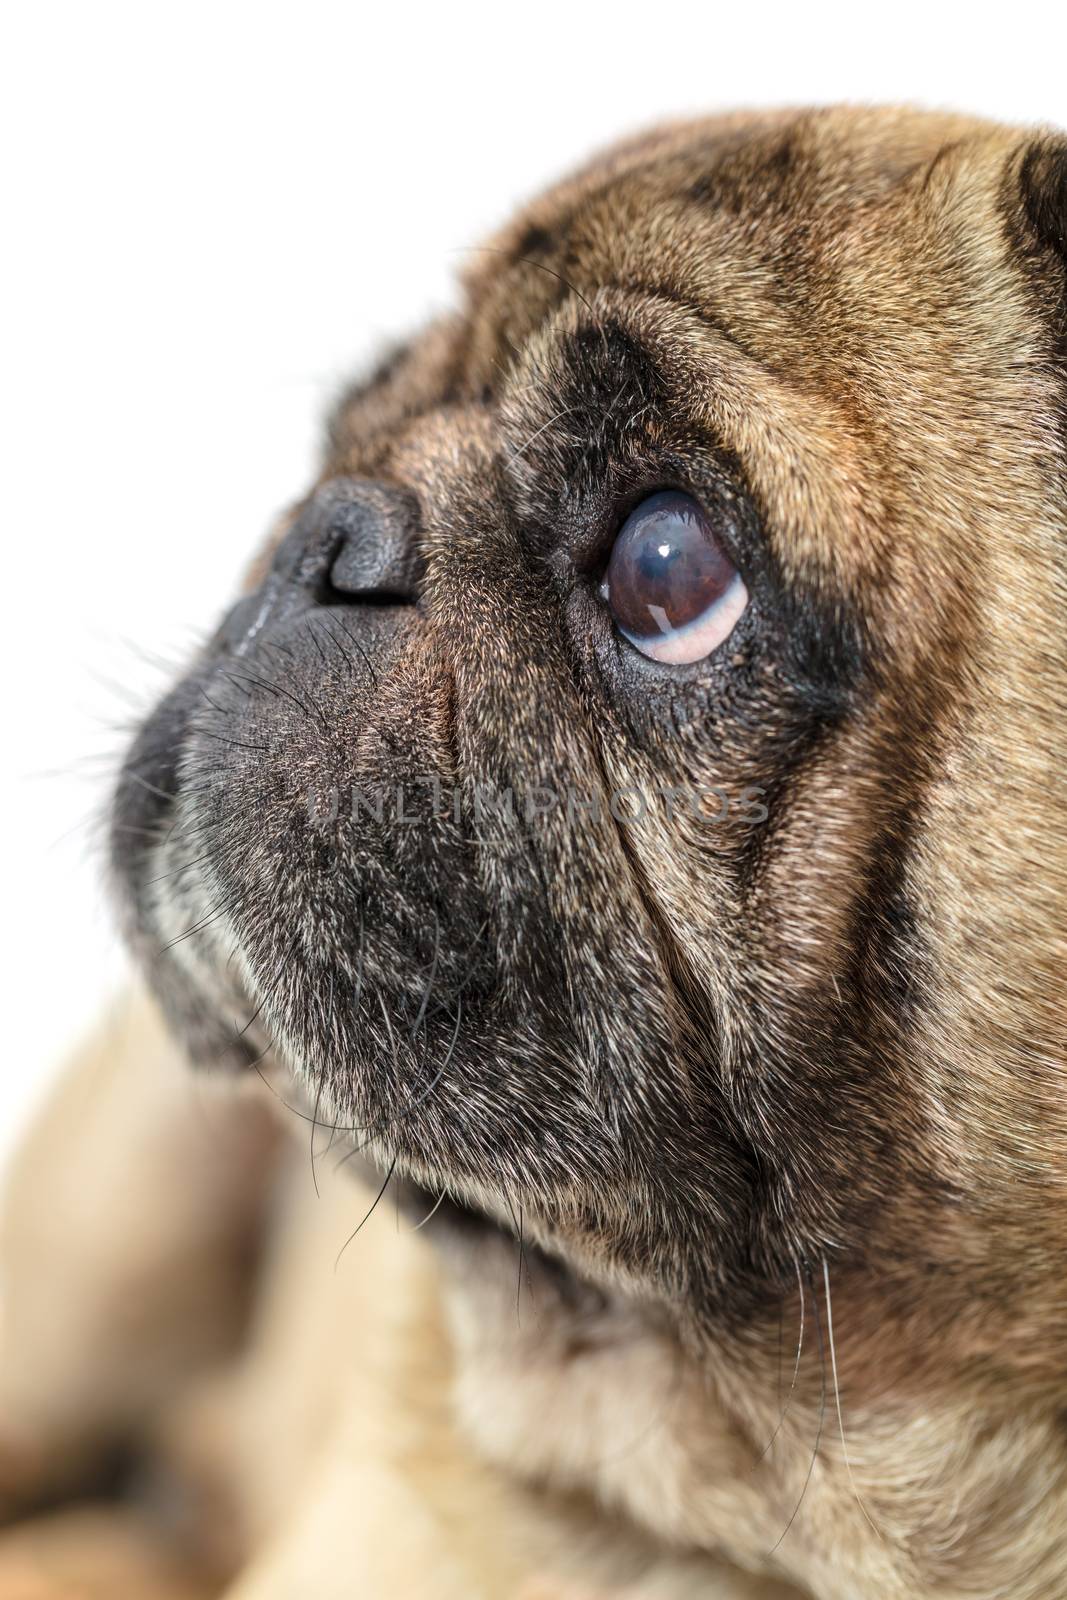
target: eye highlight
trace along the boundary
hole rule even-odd
[[[748,590],[700,505],[689,496],[677,491],[660,491],[642,502],[631,514],[618,532],[600,591],[621,634],[648,658],[668,664],[691,664],[706,657],[727,639],[748,605]]]

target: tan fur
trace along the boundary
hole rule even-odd
[[[701,827],[605,825],[591,854],[606,867],[573,892],[566,839],[543,892],[562,946],[602,978],[600,936],[655,927],[672,1017],[697,993],[720,1030],[725,1089],[795,1155],[796,1280],[705,1337],[607,1227],[586,1226],[588,1195],[564,1194],[553,1217],[530,1204],[527,1236],[599,1287],[598,1310],[577,1315],[530,1283],[505,1239],[500,1271],[452,1273],[384,1202],[347,1246],[368,1201],[330,1156],[308,1164],[306,1106],[276,1063],[272,1096],[211,1092],[202,1115],[150,1010],[79,1064],[19,1161],[5,1217],[6,1314],[0,1358],[0,1487],[13,1509],[78,1480],[109,1440],[136,1428],[185,1487],[184,1537],[232,1600],[367,1595],[518,1600],[778,1600],[802,1592],[823,1600],[1057,1600],[1067,1595],[1064,1283],[1067,1272],[1067,806],[1062,737],[1067,705],[1062,278],[1027,230],[1022,190],[1033,133],[906,111],[839,111],[692,123],[618,148],[534,204],[472,264],[464,313],[439,324],[338,410],[323,476],[375,476],[418,493],[442,629],[458,592],[477,645],[453,666],[455,689],[553,772],[581,772],[594,754],[607,784],[653,790],[664,777],[729,786],[753,755],[742,731],[707,750],[681,730],[665,762],[584,701],[552,647],[550,607],[506,603],[465,496],[488,491],[503,447],[519,508],[536,525],[577,448],[557,405],[567,343],[609,325],[655,355],[671,386],[672,413],[738,464],[785,582],[855,609],[878,670],[865,706],[798,764],[748,898],[732,897],[732,835],[711,845]],[[856,971],[885,997],[872,1004],[875,1075],[779,1077],[772,1096],[744,1052],[753,1013],[792,1023],[782,995],[816,1014]],[[893,847],[904,855],[902,892],[924,934],[914,974],[884,973],[857,942],[858,907]],[[451,703],[433,635],[417,638],[376,707],[383,727],[418,720],[446,753]],[[471,1177],[455,1188],[503,1223],[520,1194]],[[244,1327],[250,1244],[268,1201],[273,1218]],[[911,978],[907,1047],[899,1051],[892,979]],[[545,266],[520,253],[526,238],[551,241]],[[351,741],[369,762],[378,722]],[[302,1138],[278,1141],[266,1105]],[[521,704],[509,698],[508,670],[524,673]]]
[[[259,1173],[278,1198],[281,1219],[265,1262],[247,1339],[231,1363],[183,1351],[184,1380],[155,1425],[158,1458],[182,1485],[185,1504],[169,1533],[210,1572],[239,1568],[227,1600],[345,1600],[353,1594],[416,1600],[578,1599],[604,1595],[676,1600],[711,1594],[720,1600],[789,1600],[778,1586],[732,1574],[708,1558],[665,1556],[643,1536],[576,1499],[524,1489],[483,1462],[458,1427],[448,1399],[456,1378],[447,1330],[447,1309],[433,1256],[389,1207],[381,1206],[352,1243],[345,1243],[367,1209],[367,1193],[330,1159],[319,1163],[317,1195],[305,1147],[290,1141]],[[23,1174],[33,1173],[33,1241],[22,1224],[7,1243],[7,1273],[16,1284],[33,1283],[35,1260],[92,1261],[101,1248],[122,1296],[101,1303],[91,1284],[43,1276],[40,1322],[18,1317],[6,1330],[1,1417],[22,1421],[16,1440],[5,1426],[5,1442],[47,1444],[61,1466],[68,1447],[48,1418],[58,1411],[88,1426],[91,1407],[110,1424],[112,1401],[89,1393],[84,1363],[126,1401],[130,1353],[123,1341],[123,1306],[155,1309],[161,1258],[145,1258],[130,1227],[129,1191],[118,1183],[88,1212],[78,1199],[87,1176],[76,1168],[80,1149],[91,1149],[91,1173],[126,1170],[134,1149],[147,1158],[136,1182],[137,1213],[150,1231],[198,1254],[207,1233],[202,1214],[174,1215],[189,1187],[148,1153],[163,1146],[200,1175],[206,1148],[246,1139],[271,1099],[243,1097],[242,1114],[188,1078],[163,1094],[171,1052],[149,1007],[139,1001],[130,1018],[74,1066],[14,1182],[8,1216],[18,1215]],[[95,1570],[141,1574],[143,1600],[171,1600],[161,1572],[149,1585],[144,1557],[119,1520],[110,1534],[100,1515],[87,1523],[59,1520],[0,1540],[0,1582],[27,1582],[26,1600],[58,1600],[82,1539],[82,1581]],[[66,1363],[50,1360],[46,1393],[28,1393],[17,1376],[38,1368],[37,1330],[50,1319],[62,1332]],[[175,1381],[158,1338],[137,1343],[159,1360],[154,1388],[171,1394]],[[191,1324],[170,1302],[167,1318],[187,1335],[203,1314],[190,1305]],[[101,1121],[90,1144],[82,1144],[87,1104]],[[110,1312],[104,1348],[93,1336],[105,1302]],[[633,1445],[629,1418],[619,1424],[623,1452]],[[124,1079],[121,1116],[112,1094],[118,1078]],[[213,1198],[193,1184],[196,1211]]]

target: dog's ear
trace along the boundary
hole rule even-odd
[[[1020,168],[1020,186],[1026,218],[1033,236],[1043,249],[1055,252],[1067,265],[1067,139],[1058,134],[1039,137],[1026,148]]]

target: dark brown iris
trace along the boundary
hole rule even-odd
[[[667,663],[693,662],[707,655],[728,636],[747,605],[747,590],[699,503],[678,491],[662,491],[643,501],[627,519],[615,540],[602,591],[621,634],[646,655]]]

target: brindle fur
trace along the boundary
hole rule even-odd
[[[590,1496],[641,1530],[632,1593],[740,1593],[700,1552],[798,1584],[820,1599],[1067,1595],[1067,1343],[1063,1334],[1067,1174],[1064,711],[1067,704],[1067,145],[1057,137],[913,111],[833,111],[733,117],[676,127],[620,147],[535,203],[471,262],[463,308],[403,348],[337,406],[320,481],[249,575],[248,595],[135,743],[116,796],[115,856],[130,934],[172,1026],[195,1058],[241,1066],[265,1052],[295,1079],[283,1090],[427,1209],[447,1195],[423,1236],[437,1240],[461,1445],[529,1483]],[[692,669],[658,668],[611,635],[594,583],[625,510],[665,484],[727,504],[752,603],[724,651]],[[547,815],[533,828],[480,832],[469,819],[423,826],[312,814],[308,797],[435,775],[457,787],[655,792],[663,785],[766,791],[767,822]],[[409,549],[418,607],[355,617],[322,601],[332,492],[350,478],[379,484],[381,515]],[[249,646],[247,626],[268,594],[276,607]],[[515,1314],[516,1270],[539,1311]],[[671,1577],[678,1549],[697,1565]]]

